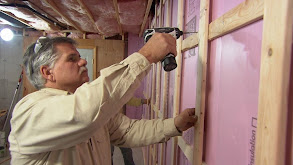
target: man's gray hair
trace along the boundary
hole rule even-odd
[[[27,77],[31,84],[37,89],[39,89],[44,88],[45,82],[46,84],[46,79],[42,77],[42,75],[40,71],[41,66],[48,66],[49,68],[53,68],[57,59],[58,59],[59,55],[56,48],[56,45],[64,43],[68,43],[73,45],[76,46],[77,42],[70,38],[62,37],[48,38],[44,37],[40,37],[37,42],[28,47],[24,55],[23,63]]]

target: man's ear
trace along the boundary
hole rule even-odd
[[[52,71],[52,69],[51,69],[47,66],[42,66],[40,67],[40,71],[42,75],[42,77],[43,77],[47,80],[51,81],[55,81]]]

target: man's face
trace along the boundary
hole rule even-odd
[[[89,81],[89,79],[88,72],[86,67],[87,63],[87,61],[81,58],[79,53],[73,45],[66,43],[62,43],[64,44],[58,44],[56,47],[59,54],[59,58],[57,60],[53,69],[52,68],[52,73],[54,77],[56,87],[59,89],[66,90],[73,93],[76,89],[84,83]]]

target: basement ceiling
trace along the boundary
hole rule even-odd
[[[5,22],[3,14],[10,17],[15,20],[19,21],[24,26],[48,33],[55,33],[57,32],[62,33],[69,32],[67,33],[90,34],[96,34],[102,37],[109,37],[117,35],[122,35],[126,33],[141,34],[147,23],[151,6],[153,0],[9,0],[0,0],[0,9],[2,16],[0,14],[0,24],[9,24],[9,23]],[[11,20],[7,22],[15,25],[15,21],[14,24]],[[20,26],[19,22],[17,26]]]

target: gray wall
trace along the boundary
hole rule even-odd
[[[23,37],[21,36],[14,36],[14,38],[10,41],[5,41],[0,38],[0,110],[4,109],[8,110],[12,101],[18,82],[21,71],[22,60],[23,52]],[[13,107],[16,102],[22,97],[22,83],[18,91],[18,95],[16,95],[14,103],[12,107]],[[0,118],[0,128],[2,131],[2,129],[4,123],[3,118],[4,117]]]

